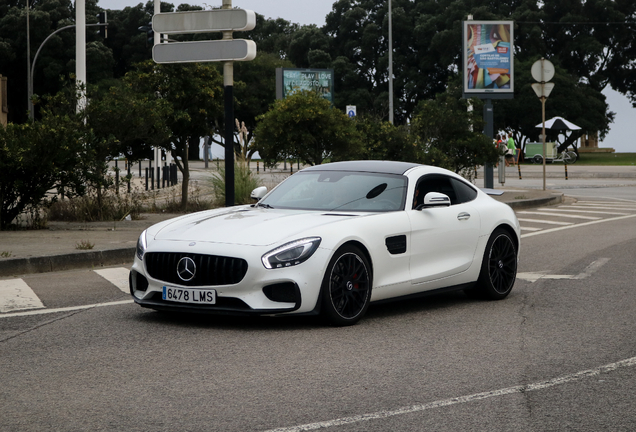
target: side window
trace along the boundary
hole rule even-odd
[[[424,196],[430,192],[436,192],[446,194],[450,199],[452,205],[458,203],[457,195],[449,177],[442,175],[435,175],[425,175],[418,180],[413,201],[413,208],[416,208],[418,205],[423,204]]]
[[[455,190],[457,201],[456,203],[451,197],[451,202],[454,204],[465,203],[473,200],[477,198],[478,193],[473,187],[462,181],[454,178],[450,178],[451,182]]]

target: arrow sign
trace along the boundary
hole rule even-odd
[[[249,61],[254,59],[256,55],[256,45],[254,41],[238,39],[230,40],[199,41],[191,42],[186,42],[164,43],[153,46],[153,60],[157,63],[173,63],[206,62],[241,61]]]
[[[254,11],[237,9],[220,10],[196,11],[166,13],[154,14],[152,21],[153,32],[167,34],[201,33],[224,31],[248,31],[254,29],[256,24],[256,15]]]

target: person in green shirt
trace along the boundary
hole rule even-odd
[[[510,161],[512,161],[513,165],[515,164],[515,160],[516,148],[514,140],[511,133],[510,135],[509,133],[507,142],[506,161],[506,166],[510,166]]]

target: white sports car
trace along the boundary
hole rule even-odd
[[[349,325],[358,322],[372,302],[447,290],[465,290],[468,295],[489,299],[503,299],[510,293],[516,278],[520,233],[518,220],[510,207],[495,200],[456,174],[440,168],[402,162],[372,161],[351,161],[314,166],[295,173],[269,192],[263,187],[252,192],[257,204],[198,212],[159,223],[145,230],[138,240],[136,256],[130,274],[130,291],[136,303],[151,309],[190,312],[275,315],[290,314],[321,314],[333,325]]]

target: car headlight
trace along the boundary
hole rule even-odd
[[[147,246],[146,234],[146,230],[144,230],[141,234],[138,240],[136,248],[136,254],[139,259],[142,260],[146,250]]]
[[[294,241],[283,245],[269,252],[262,256],[262,261],[264,266],[269,269],[289,267],[297,265],[305,261],[311,257],[318,247],[321,241],[321,237],[311,237]]]

